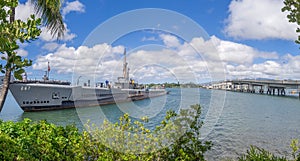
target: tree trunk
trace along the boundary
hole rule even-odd
[[[7,94],[9,89],[9,85],[11,77],[11,69],[6,69],[6,71],[5,75],[3,79],[3,83],[1,91],[0,100],[0,112],[1,112],[5,102]]]
[[[5,75],[3,79],[3,83],[1,91],[0,100],[0,112],[2,111],[7,95],[9,89],[9,85],[11,77],[11,74],[12,70],[10,65],[6,65],[6,70]],[[10,23],[13,23],[15,20],[15,9],[14,7],[10,9],[12,10],[12,11],[10,15]],[[7,61],[9,60],[9,56],[7,59]],[[5,62],[8,63],[9,63],[9,62]]]

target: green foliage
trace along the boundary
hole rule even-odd
[[[252,145],[248,151],[247,149],[247,153],[243,155],[242,155],[237,159],[240,161],[287,161],[289,160],[285,157],[280,157],[275,155],[264,149],[253,146]],[[292,149],[292,153],[293,161],[300,161],[300,150],[299,152],[300,146],[297,139],[293,139],[291,142],[290,146]]]
[[[286,161],[288,160],[284,157],[278,157],[271,153],[263,149],[253,146],[252,145],[248,151],[247,149],[247,153],[238,158],[239,161]]]
[[[97,157],[112,158],[112,160],[187,160],[204,160],[204,153],[212,147],[211,143],[200,140],[200,133],[199,131],[203,123],[200,120],[201,109],[199,105],[195,105],[188,109],[183,109],[178,115],[173,111],[168,111],[164,120],[152,131],[144,126],[144,123],[148,121],[148,118],[141,118],[140,121],[132,121],[128,114],[121,117],[119,122],[114,124],[105,121],[101,127],[93,126],[88,126],[89,131],[93,139],[92,145],[87,148],[96,147],[97,151],[91,150],[95,154],[102,154],[92,159],[100,159]]]
[[[80,145],[82,140],[81,135],[76,127],[72,126],[63,127],[48,123],[45,121],[41,121],[37,123],[33,123],[28,119],[16,123],[12,122],[0,122],[0,145],[1,149],[0,156],[0,160],[76,160],[80,160]]]
[[[291,142],[290,146],[292,149],[292,155],[295,161],[300,161],[300,150],[299,152],[300,147],[299,143],[297,139],[293,139]]]
[[[4,53],[5,52],[11,52],[19,48],[17,41],[19,41],[22,43],[26,41],[28,42],[35,39],[40,35],[41,31],[38,27],[41,23],[41,19],[36,19],[34,15],[32,15],[28,18],[27,22],[24,22],[20,20],[15,20],[12,22],[10,22],[10,17],[15,15],[11,15],[12,12],[16,6],[15,3],[18,4],[18,0],[14,0],[10,1],[1,1],[0,4],[0,35],[1,44],[0,47],[0,52]],[[6,9],[9,8],[8,10]]]
[[[173,111],[168,111],[164,120],[152,131],[148,129],[144,126],[143,122],[147,122],[148,118],[142,118],[141,121],[136,121],[132,122],[128,114],[126,114],[120,118],[120,122],[115,124],[111,124],[106,121],[100,129],[95,129],[93,126],[92,135],[95,139],[94,143],[98,142],[98,146],[102,143],[109,149],[109,153],[105,154],[116,160],[118,159],[125,160],[204,160],[204,153],[211,148],[211,143],[200,140],[200,134],[199,130],[202,125],[200,118],[201,110],[200,105],[195,105],[188,109],[183,109],[178,115]]]
[[[18,4],[18,0],[6,0],[0,2],[0,53],[2,53],[1,59],[7,63],[5,65],[1,64],[0,66],[0,70],[3,74],[7,71],[15,71],[14,74],[15,78],[21,79],[21,75],[24,71],[23,67],[31,66],[32,62],[27,59],[23,59],[14,51],[19,48],[18,42],[19,43],[29,42],[36,39],[40,35],[41,31],[39,27],[41,24],[41,18],[36,19],[34,15],[32,15],[28,18],[27,22],[22,22],[24,21],[14,19],[14,11]]]
[[[16,123],[12,122],[0,122],[0,160],[204,160],[203,154],[211,147],[211,143],[199,141],[199,129],[202,124],[199,120],[200,109],[200,105],[194,105],[190,110],[185,110],[179,114],[172,111],[168,112],[164,120],[157,126],[155,130],[149,130],[144,125],[149,119],[145,117],[138,120],[132,121],[128,114],[121,117],[119,122],[112,124],[107,121],[101,126],[91,126],[88,131],[79,132],[77,128],[73,126],[56,126],[45,121],[33,122],[28,119]]]
[[[177,83],[167,83],[167,82],[163,84],[165,87],[166,88],[179,88],[180,86],[179,82]]]
[[[0,133],[0,148],[5,150],[1,150],[0,153],[0,159],[3,160],[14,160],[17,156],[15,155],[20,153],[20,151],[16,142],[17,141],[15,141],[10,137],[6,134],[4,133]]]
[[[63,0],[31,0],[31,3],[34,4],[34,7],[37,14],[42,16],[41,17],[45,25],[49,30],[51,34],[53,37],[57,37],[57,39],[62,38],[66,29],[64,25],[62,16],[60,12],[61,10]]]
[[[287,19],[288,17],[289,22],[294,23],[296,23],[299,27],[300,23],[300,0],[284,0],[284,5],[286,5],[282,8],[282,12],[288,12]],[[300,35],[298,35],[298,39],[294,41],[299,44],[300,44]],[[300,33],[300,29],[298,26],[295,32]]]
[[[163,160],[204,160],[204,153],[210,149],[212,145],[212,142],[204,141],[200,140],[200,129],[204,123],[200,120],[201,110],[200,105],[192,105],[190,109],[182,109],[173,121],[167,123],[170,124],[174,123],[176,130],[173,129],[171,133],[168,128],[168,133],[170,137],[168,141],[172,144],[169,146],[161,150],[160,152],[165,155],[162,156]],[[174,116],[174,113],[171,113],[171,116]],[[179,137],[175,137],[180,133]],[[168,119],[168,114],[167,117]]]

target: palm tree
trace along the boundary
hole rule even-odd
[[[57,39],[62,38],[64,35],[65,27],[64,25],[62,16],[60,12],[61,8],[62,2],[61,0],[31,0],[31,3],[35,5],[34,6],[36,14],[41,15],[41,19],[42,19],[44,24],[50,31],[53,37],[57,37]],[[5,68],[5,74],[1,91],[0,100],[0,113],[2,109],[8,92],[10,79],[11,79],[11,73],[13,69],[11,65],[6,65]],[[12,11],[10,15],[10,23],[13,23],[15,20],[15,7],[11,8]],[[9,60],[9,53],[8,56],[7,60]]]
[[[62,37],[63,37],[65,29],[62,16],[60,12],[61,8],[62,0],[31,0],[31,3],[34,4],[36,13],[41,15],[42,20],[50,31],[52,35],[57,37],[58,39]]]

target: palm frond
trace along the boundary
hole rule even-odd
[[[57,38],[58,39],[62,38],[66,29],[63,22],[63,18],[60,11],[61,10],[62,2],[61,0],[31,0],[31,3],[34,4],[34,8],[37,14],[40,15],[46,27],[49,29],[52,36]]]

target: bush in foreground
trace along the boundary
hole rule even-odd
[[[264,149],[254,146],[250,146],[250,148],[251,149],[247,150],[246,154],[241,155],[238,159],[240,161],[288,161],[288,159],[284,156],[277,156],[274,154]],[[297,139],[293,139],[291,142],[290,146],[292,149],[292,160],[290,161],[300,161],[300,153],[299,148],[300,150],[300,146]]]
[[[286,161],[288,160],[284,157],[280,157],[276,156],[273,154],[264,149],[258,148],[260,147],[251,146],[249,150],[247,150],[247,153],[239,157],[239,161]]]
[[[88,131],[79,132],[77,128],[72,125],[64,127],[52,124],[45,121],[33,122],[29,119],[25,119],[20,122],[6,122],[0,121],[0,160],[93,160],[204,160],[204,153],[212,147],[211,143],[200,140],[200,135],[199,130],[203,124],[200,120],[201,109],[199,105],[194,105],[189,109],[181,110],[179,114],[169,111],[161,124],[157,126],[155,130],[150,130],[145,128],[144,124],[149,119],[143,118],[139,121],[132,121],[128,114],[121,117],[119,122],[112,124],[106,120],[101,127],[90,126]]]
[[[0,122],[0,160],[68,160],[77,159],[78,155],[80,158],[80,153],[78,153],[80,150],[82,139],[82,137],[77,128],[73,126],[69,126],[63,127],[54,125],[49,123],[45,121],[42,121],[35,123],[28,119],[24,119],[23,121],[15,123],[13,122]]]

